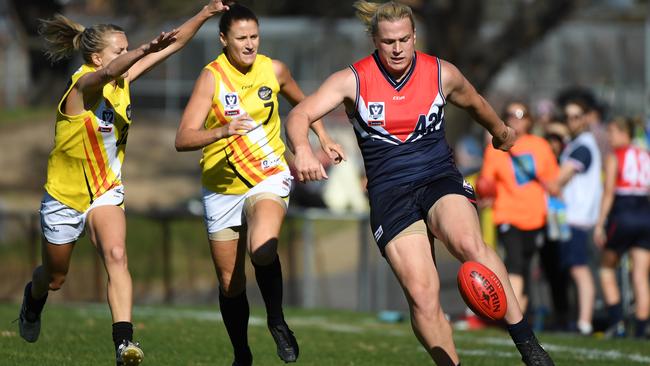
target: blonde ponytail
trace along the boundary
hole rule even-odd
[[[42,20],[39,29],[39,33],[46,41],[46,46],[45,55],[53,63],[65,58],[71,57],[75,51],[81,51],[83,59],[87,63],[92,63],[91,54],[100,52],[107,46],[106,35],[112,32],[119,32],[124,33],[123,29],[118,26],[111,24],[100,24],[87,28],[71,20],[60,14],[56,14],[53,19]]]
[[[42,20],[39,28],[39,32],[44,38],[47,43],[45,53],[47,57],[50,61],[55,62],[71,56],[75,50],[78,50],[80,46],[80,37],[84,30],[84,26],[74,22],[60,14],[56,14],[53,19],[46,20]]]
[[[354,3],[353,6],[356,10],[356,16],[365,24],[367,33],[372,36],[377,35],[378,25],[379,21],[396,21],[407,17],[411,20],[413,31],[415,28],[415,24],[413,14],[411,8],[395,1],[390,1],[386,3],[380,3],[370,2],[363,0],[359,0]]]

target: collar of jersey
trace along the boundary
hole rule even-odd
[[[417,54],[415,51],[414,53],[412,62],[405,76],[399,82],[393,78],[390,74],[385,68],[380,59],[376,49],[372,55],[379,69],[385,78],[393,87],[395,90],[400,91],[404,87],[412,75],[416,65],[417,58]]]
[[[224,63],[226,64],[229,69],[238,75],[245,77],[252,75],[254,69],[259,59],[259,54],[257,54],[254,62],[251,66],[251,67],[247,73],[243,73],[232,64],[231,63],[226,54],[224,49],[224,51],[222,54],[225,61]]]

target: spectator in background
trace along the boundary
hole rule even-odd
[[[594,241],[599,248],[603,249],[601,260],[600,278],[609,317],[609,327],[606,333],[609,336],[620,337],[625,335],[624,315],[620,292],[617,285],[616,268],[622,255],[628,251],[632,262],[632,280],[635,298],[635,337],[640,338],[645,337],[646,326],[650,315],[650,204],[648,197],[650,190],[650,156],[646,150],[632,146],[635,126],[631,119],[619,117],[610,122],[607,129],[610,143],[613,150],[607,157],[605,163],[605,188],[601,203],[601,209],[594,231]]]
[[[595,288],[592,274],[588,265],[589,253],[589,247],[591,243],[591,232],[597,220],[602,192],[601,173],[602,169],[601,156],[594,135],[590,131],[586,113],[590,109],[580,100],[571,100],[566,103],[564,110],[567,126],[572,138],[560,156],[560,172],[557,180],[547,186],[549,193],[556,195],[561,195],[566,205],[567,221],[570,227],[571,239],[560,243],[560,249],[562,265],[568,269],[576,285],[578,293],[578,318],[576,326],[580,333],[586,335],[592,333],[593,329],[592,324],[593,308],[595,300]]]
[[[569,310],[569,302],[567,284],[569,280],[569,276],[567,270],[561,266],[560,259],[560,238],[548,236],[548,229],[544,246],[540,249],[540,260],[550,287],[552,302],[552,307],[551,318],[553,323],[552,327],[558,330],[564,330],[568,328]],[[544,131],[544,137],[550,145],[556,160],[559,163],[561,153],[570,139],[570,134],[567,125],[552,118],[546,125]],[[552,199],[552,197],[547,197],[547,199]],[[560,198],[553,197],[555,200]],[[547,222],[547,226],[551,223]]]
[[[584,118],[589,130],[595,138],[601,157],[606,156],[609,152],[608,138],[606,128],[603,122],[606,114],[606,105],[598,100],[590,89],[578,86],[568,88],[562,91],[557,98],[557,104],[564,109],[568,103],[578,101],[584,106]]]
[[[509,152],[501,151],[488,146],[485,151],[483,167],[479,179],[491,182],[497,187],[493,205],[493,219],[498,228],[498,240],[505,250],[505,263],[512,286],[522,311],[525,312],[528,301],[527,291],[532,257],[544,243],[544,232],[546,213],[546,202],[544,184],[557,178],[558,165],[548,142],[540,137],[530,134],[533,125],[533,121],[526,104],[519,102],[513,102],[506,105],[502,118],[507,124],[515,130],[517,138],[515,144]]]

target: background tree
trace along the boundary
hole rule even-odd
[[[552,29],[571,16],[584,0],[511,0],[497,3],[480,0],[401,0],[412,7],[424,30],[419,38],[424,39],[426,51],[437,55],[457,65],[480,92],[484,91],[504,64],[539,41]],[[85,14],[108,15],[129,19],[124,22],[128,32],[136,31],[140,28],[158,26],[162,23],[191,15],[205,0],[87,0],[69,3]],[[310,0],[240,0],[243,5],[251,6],[259,15],[276,16],[299,16],[336,18],[353,16],[352,1]],[[66,1],[48,0],[12,0],[20,21],[31,40],[32,76],[36,77],[41,69],[47,69],[37,57],[39,50],[38,42],[33,42],[36,19],[51,16],[54,12],[61,11],[61,5]],[[499,30],[486,32],[487,24]],[[33,96],[31,100],[39,100]]]

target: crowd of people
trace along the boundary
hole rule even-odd
[[[650,304],[648,287],[650,271],[648,265],[650,230],[647,225],[650,221],[650,161],[647,146],[647,131],[640,122],[627,117],[611,116],[608,120],[604,104],[596,99],[593,92],[585,88],[569,88],[558,95],[549,118],[536,119],[526,103],[519,101],[507,103],[502,118],[517,131],[518,138],[514,148],[506,154],[487,147],[477,184],[480,205],[493,211],[492,223],[497,227],[497,240],[503,251],[509,275],[517,292],[522,311],[534,314],[534,310],[527,308],[533,254],[538,251],[540,265],[550,286],[552,311],[550,328],[588,335],[594,333],[594,312],[599,283],[605,306],[605,324],[600,330],[608,337],[623,337],[632,329],[635,337],[645,338]],[[621,257],[629,253],[634,301],[634,326],[626,326],[624,297],[620,293],[617,275]],[[627,275],[628,268],[622,268],[623,275]],[[574,287],[576,296],[571,296]]]
[[[646,150],[633,146],[635,126],[626,118],[614,118],[605,131],[599,120],[604,116],[587,93],[568,93],[558,99],[563,121],[535,126],[533,114],[523,101],[509,103],[500,116],[452,63],[415,50],[415,22],[410,7],[393,1],[382,3],[358,1],[353,4],[376,49],[372,54],[329,76],[315,93],[306,98],[284,63],[260,54],[259,22],[253,11],[243,6],[211,0],[200,12],[180,26],[130,51],[123,29],[106,23],[86,28],[62,16],[43,22],[42,33],[48,43],[48,56],[55,61],[80,51],[84,64],[73,74],[57,108],[55,144],[48,161],[48,176],[41,208],[43,263],[35,269],[31,281],[25,286],[19,318],[20,335],[29,343],[39,339],[42,312],[49,292],[62,288],[75,244],[86,229],[106,267],[116,365],[139,365],[145,354],[133,339],[131,278],[128,270],[121,171],[131,120],[130,84],[184,46],[208,19],[220,13],[219,39],[224,51],[202,69],[179,125],[174,146],[179,151],[203,149],[201,182],[206,234],[219,285],[219,306],[233,350],[233,366],[254,364],[247,334],[249,317],[244,260],[247,251],[266,307],[268,328],[283,362],[295,362],[299,355],[298,341],[286,322],[282,307],[282,271],[277,251],[279,234],[287,209],[293,179],[306,183],[328,178],[323,164],[342,162],[347,156],[322,126],[321,118],[342,104],[346,111],[363,157],[372,231],[379,250],[398,279],[409,307],[414,334],[437,365],[460,365],[450,324],[440,304],[440,280],[432,240],[437,237],[459,261],[478,261],[493,270],[503,284],[508,304],[504,324],[524,362],[530,366],[553,366],[551,356],[541,347],[526,317],[531,260],[536,252],[544,253],[557,311],[569,313],[562,272],[573,278],[578,291],[576,329],[583,334],[591,334],[596,285],[589,264],[592,241],[603,249],[600,277],[614,335],[625,334],[623,307],[614,272],[623,254],[631,253],[636,304],[636,337],[643,337],[650,310],[648,275],[650,257],[648,189],[650,185],[650,158]],[[445,104],[460,106],[491,135],[477,186],[494,186],[489,195],[479,188],[480,206],[492,206],[498,241],[506,251],[504,261],[482,236],[474,189],[461,175],[445,136]],[[284,157],[285,145],[280,136],[278,94],[295,106],[286,120],[287,142],[294,154],[292,171]],[[312,152],[308,137],[309,127],[318,135],[322,151],[320,159]]]

